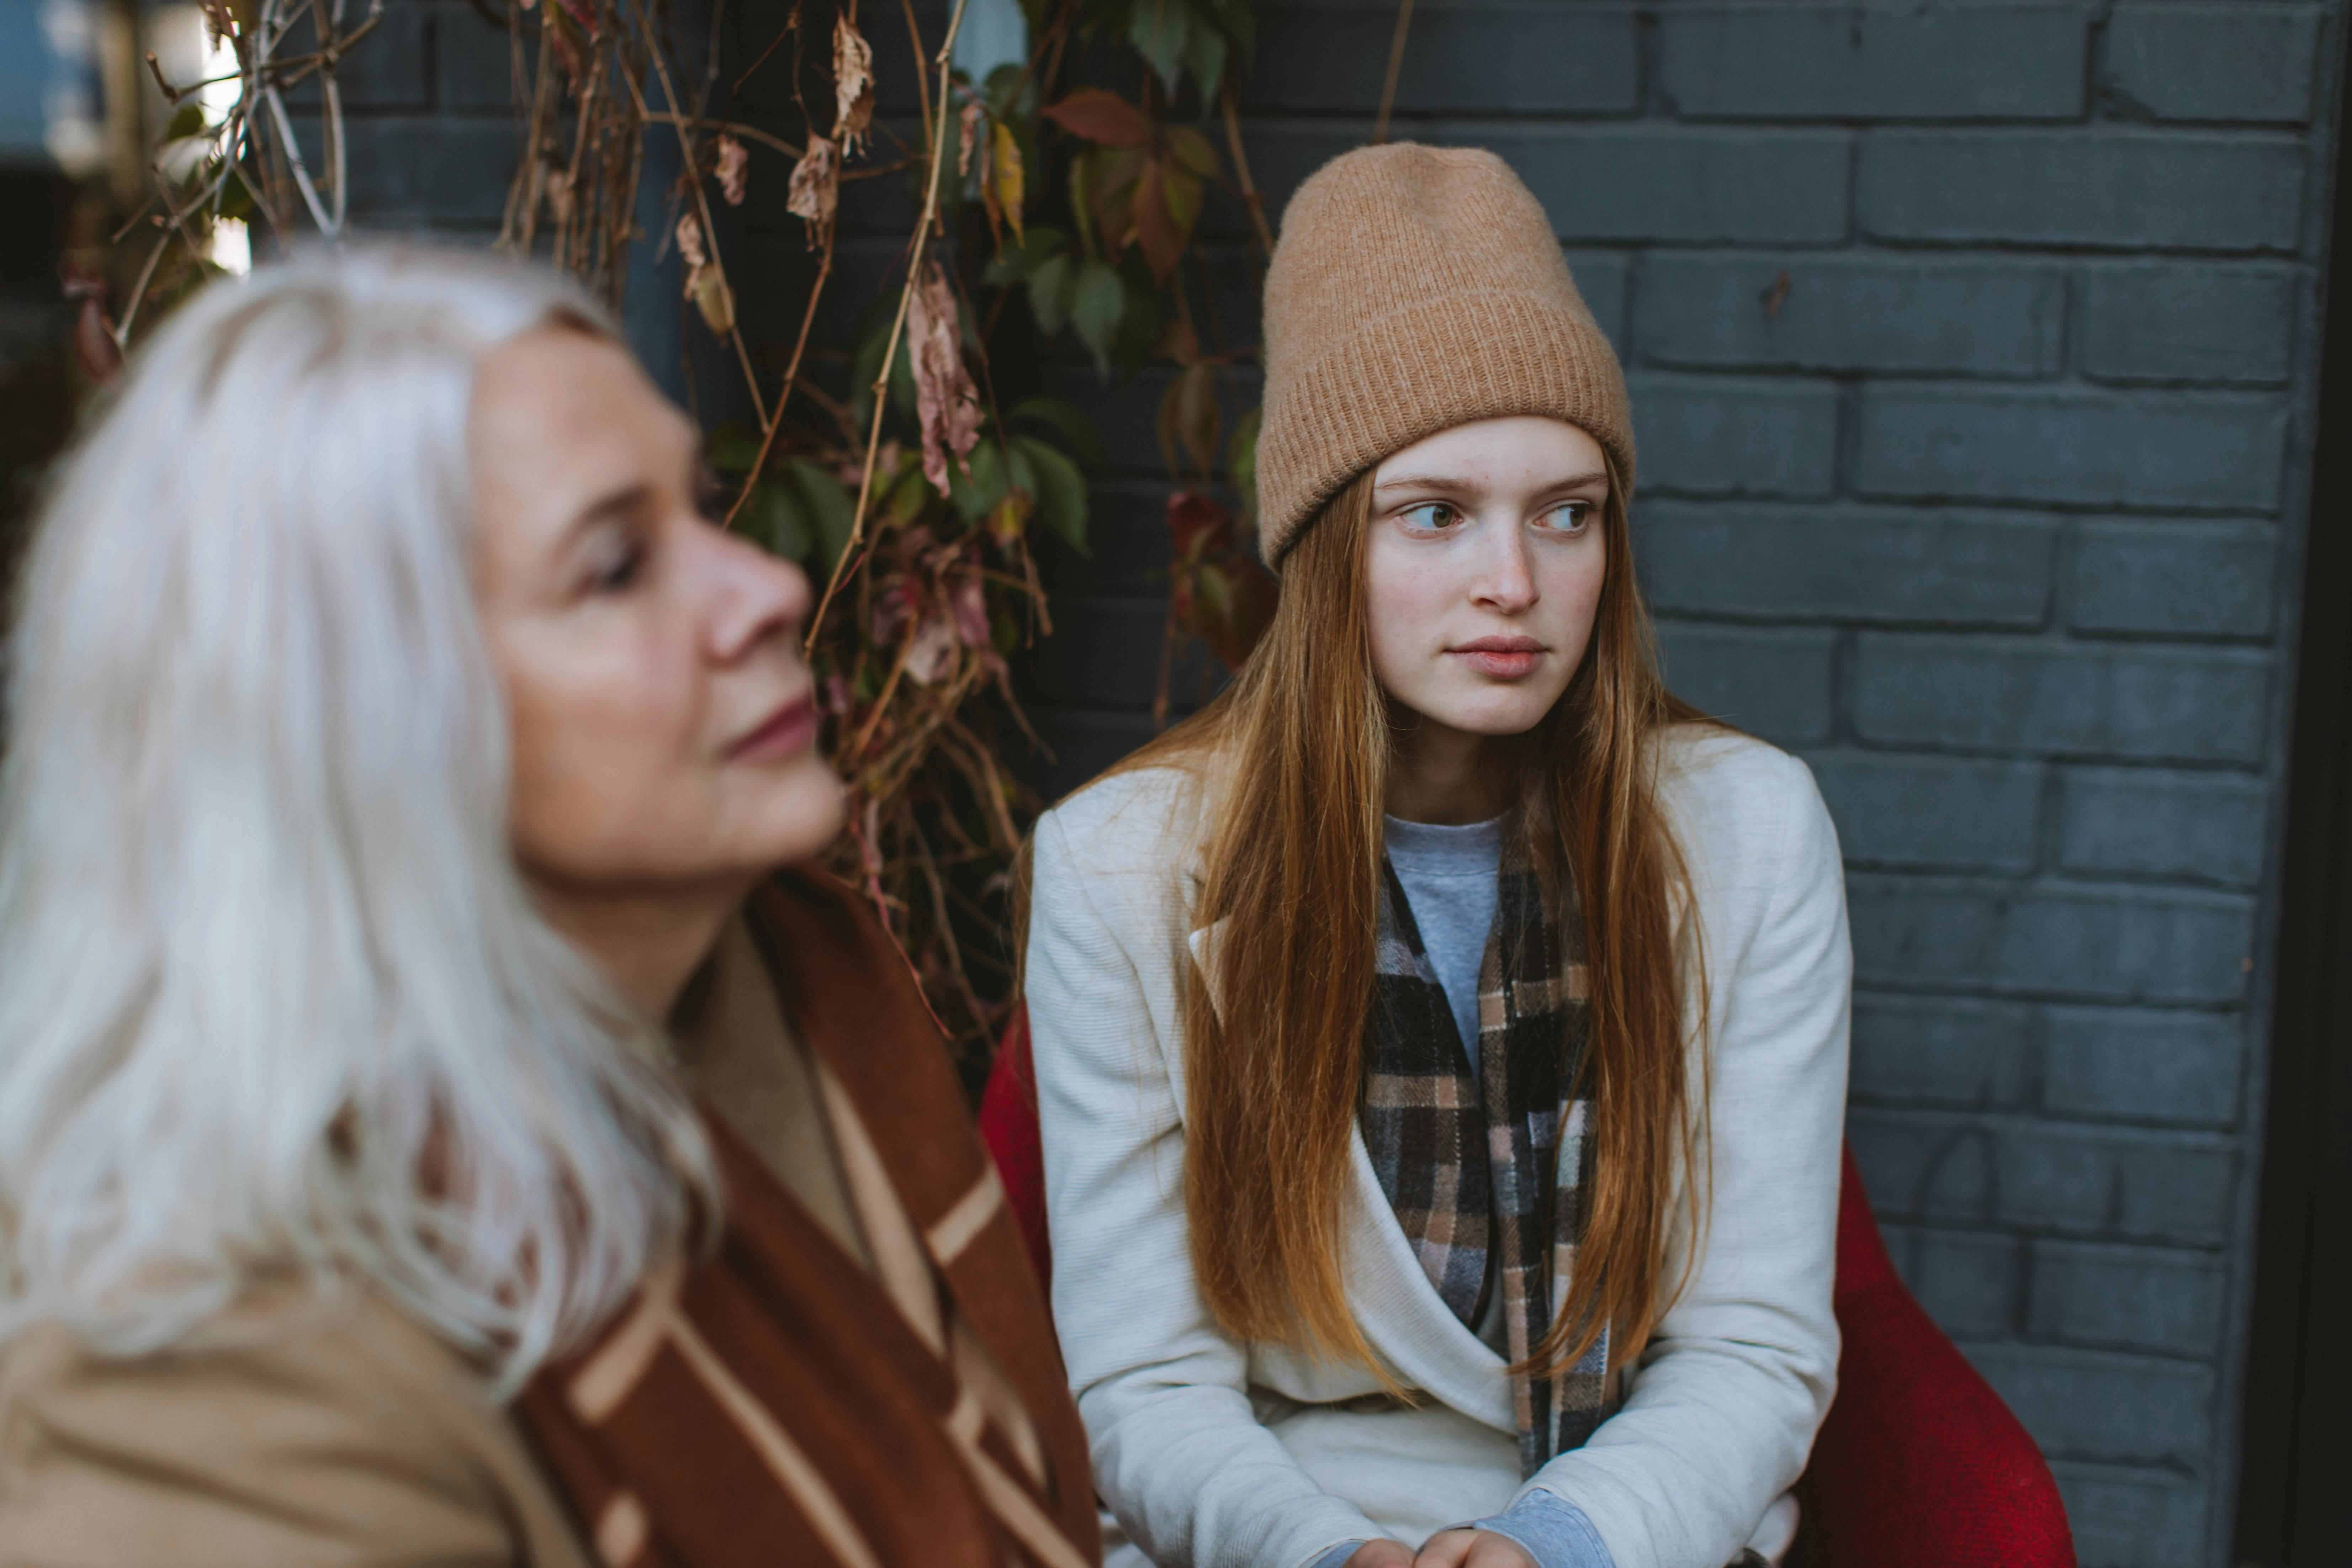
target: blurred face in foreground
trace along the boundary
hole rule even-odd
[[[1611,482],[1602,449],[1591,436],[1566,422],[1541,416],[1510,416],[1456,426],[1394,453],[1376,469],[1365,565],[1372,665],[1398,721],[1398,760],[1409,795],[1415,768],[1449,756],[1456,771],[1475,765],[1486,740],[1521,735],[1536,726],[1560,698],[1586,655],[1605,574],[1604,511]],[[1484,798],[1438,805],[1434,821],[1487,806]]]
[[[582,332],[550,328],[525,334],[489,354],[477,376],[469,433],[478,526],[478,595],[491,654],[504,683],[511,731],[511,830],[525,874],[550,900],[698,899],[714,889],[737,895],[766,869],[813,856],[835,836],[842,820],[841,787],[816,749],[818,716],[797,636],[812,601],[801,571],[720,531],[698,509],[701,471],[694,434],[621,348]]]

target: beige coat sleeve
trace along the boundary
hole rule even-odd
[[[255,1321],[243,1313],[202,1346],[124,1361],[92,1356],[55,1329],[36,1330],[0,1350],[0,1568],[304,1568],[359,1564],[450,1568],[588,1568],[570,1526],[506,1414],[489,1402],[476,1374],[451,1349],[390,1306],[356,1298],[333,1310],[315,1306]]]

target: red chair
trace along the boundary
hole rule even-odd
[[[1802,1523],[1787,1568],[2076,1568],[2071,1535],[2053,1475],[2030,1436],[1998,1395],[1918,1306],[1897,1276],[1877,1228],[1850,1151],[1844,1155],[1833,1307],[1843,1337],[1839,1391],[1798,1485]],[[1008,1030],[982,1099],[978,1118],[1042,1281],[1052,1276],[1034,1073],[1025,1016]]]

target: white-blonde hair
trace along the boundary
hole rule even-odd
[[[404,247],[304,258],[207,288],[155,334],[51,491],[25,559],[8,652],[6,759],[0,765],[0,1341],[35,1321],[58,1321],[100,1350],[131,1355],[170,1344],[267,1279],[373,1283],[516,1384],[550,1353],[614,1310],[710,1195],[709,1155],[689,1105],[644,1047],[648,1028],[534,910],[509,847],[506,714],[474,602],[467,416],[478,366],[497,344],[550,324],[611,336],[604,315],[553,274],[458,253]]]

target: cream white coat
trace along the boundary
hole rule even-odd
[[[1712,1216],[1694,1272],[1633,1376],[1626,1403],[1582,1447],[1559,1456],[1522,1486],[1505,1363],[1444,1306],[1407,1246],[1358,1138],[1347,1208],[1346,1279],[1358,1321],[1395,1377],[1429,1396],[1415,1408],[1388,1405],[1369,1370],[1318,1362],[1276,1344],[1238,1342],[1219,1331],[1194,1287],[1182,1195],[1185,1104],[1180,1004],[1205,806],[1190,776],[1164,768],[1118,775],[1080,791],[1037,826],[1026,984],[1039,1089],[1057,1325],[1114,1532],[1113,1568],[1300,1568],[1339,1542],[1388,1535],[1415,1546],[1441,1527],[1500,1511],[1528,1487],[1544,1488],[1585,1510],[1619,1568],[1720,1568],[1747,1543],[1777,1563],[1797,1521],[1788,1497],[1832,1394],[1839,1343],[1831,1302],[1852,973],[1841,862],[1832,826],[1803,763],[1747,737],[1690,727],[1668,737],[1660,784],[1692,875],[1709,997]],[[1669,1277],[1690,1244],[1678,1234]]]

